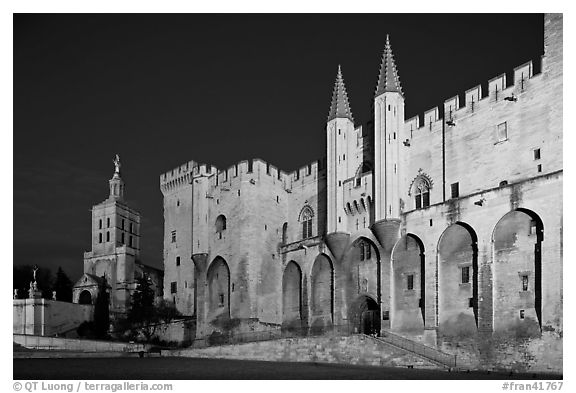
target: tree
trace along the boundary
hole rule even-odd
[[[56,278],[54,283],[54,287],[53,287],[56,292],[57,296],[57,300],[67,302],[72,302],[72,292],[73,284],[61,267],[59,267],[56,274]]]
[[[116,326],[125,331],[130,339],[136,339],[139,335],[144,336],[145,341],[150,341],[154,335],[159,324],[169,322],[181,315],[172,304],[163,301],[156,305],[155,302],[156,295],[151,282],[148,276],[144,275],[136,280],[136,288],[132,294],[131,306],[125,319],[118,320]]]

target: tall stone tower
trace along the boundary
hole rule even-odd
[[[347,172],[347,146],[346,139],[353,137],[354,127],[354,122],[340,66],[339,66],[334,87],[330,109],[326,127],[327,133],[327,233],[346,231],[347,225],[346,221],[348,219],[344,213],[344,198],[342,188],[342,183],[350,176]]]
[[[130,292],[135,288],[134,275],[135,267],[140,251],[140,214],[128,206],[124,200],[125,187],[120,172],[120,160],[118,154],[114,160],[115,170],[113,175],[109,182],[109,195],[107,199],[92,207],[92,232],[91,251],[84,252],[84,274],[74,287],[73,301],[77,303],[94,303],[98,293],[98,287],[104,279],[110,292],[110,312],[125,313],[130,303]]]
[[[388,35],[387,34],[386,42],[381,64],[378,83],[375,94],[374,111],[375,129],[374,133],[375,187],[375,221],[387,219],[396,219],[400,217],[400,203],[401,157],[401,150],[404,119],[404,98]]]

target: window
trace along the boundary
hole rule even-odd
[[[498,124],[497,129],[497,134],[498,142],[504,141],[508,139],[507,128],[507,122],[503,122],[503,123]]]
[[[408,276],[407,274],[407,290],[413,290],[414,288],[414,276],[413,274],[409,274]]]
[[[129,236],[129,247],[133,247],[133,237],[131,236]]]
[[[522,291],[528,291],[529,281],[528,275],[522,275]]]
[[[178,255],[176,258],[176,266],[180,266],[180,258]]]
[[[356,178],[356,187],[360,187],[361,185],[361,178]]]
[[[224,215],[219,215],[216,220],[215,226],[219,239],[222,239],[222,235],[223,231],[225,231],[227,227],[227,223],[226,218]]]
[[[107,218],[107,226],[109,229],[110,225],[110,218]]]
[[[360,250],[360,259],[361,261],[365,260],[369,260],[371,257],[371,245],[365,241],[361,241],[359,244]]]
[[[122,219],[121,224],[121,229],[124,229],[125,227],[125,219]]]
[[[171,292],[171,294],[177,293],[177,282],[171,282],[170,286]]]
[[[129,228],[129,232],[132,233],[133,233],[133,223],[130,223]]]
[[[171,242],[174,243],[176,242],[176,231],[172,231],[171,234]]]
[[[125,234],[123,231],[121,234],[121,244],[125,244]]]
[[[110,240],[110,233],[108,232],[106,232],[106,242],[109,242]]]
[[[102,229],[102,219],[100,219],[99,222],[99,229]]]
[[[302,225],[302,238],[304,239],[312,237],[312,224],[313,212],[311,208],[307,206],[305,207],[304,207],[300,214],[300,221]]]
[[[520,319],[524,319],[525,317],[525,310],[521,309],[523,310],[520,310],[519,317],[520,315]]]
[[[540,163],[537,167],[537,172],[540,173],[542,172],[542,166]]]
[[[540,148],[536,149],[534,149],[533,154],[534,156],[534,160],[538,160],[542,157],[541,156]]]
[[[464,284],[469,283],[470,281],[470,267],[468,266],[464,266],[466,267],[462,267],[461,272],[461,283]]]
[[[458,182],[451,184],[451,197],[454,198],[458,198],[459,196],[459,184]]]
[[[282,229],[282,243],[285,244],[287,243],[287,237],[288,223],[284,223]]]
[[[102,243],[103,237],[102,238],[102,233],[99,233],[99,243]]]
[[[425,208],[430,206],[430,191],[432,183],[430,179],[424,174],[419,174],[414,180],[410,191],[414,194],[415,206],[416,209]]]
[[[221,307],[224,307],[224,295],[225,294],[221,293],[219,295],[219,305],[217,306]]]

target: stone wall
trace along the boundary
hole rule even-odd
[[[326,337],[287,339],[196,349],[191,349],[167,351],[163,351],[163,356],[180,356],[204,358],[216,358],[295,362],[315,362],[336,363],[394,367],[394,366],[403,367],[410,366],[424,368],[437,368],[435,364],[399,349],[373,340],[363,336],[353,336],[349,337]]]
[[[51,336],[58,334],[62,334],[74,329],[85,321],[91,321],[93,318],[93,306],[43,299],[13,299],[13,333]]]

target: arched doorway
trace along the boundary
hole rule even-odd
[[[392,297],[392,308],[391,329],[401,331],[422,331],[424,327],[425,309],[425,261],[424,246],[421,240],[416,236],[412,234],[407,234],[400,238],[393,249],[392,254],[392,289],[391,293]]]
[[[92,297],[91,293],[87,290],[84,290],[80,293],[78,303],[87,305],[92,304]]]
[[[539,336],[542,322],[542,273],[541,246],[544,236],[544,230],[542,221],[538,215],[530,210],[518,209],[508,213],[499,220],[494,229],[492,238],[494,258],[493,267],[493,298],[494,330],[516,336]]]
[[[459,222],[449,226],[441,235],[438,245],[438,277],[437,316],[439,331],[443,336],[464,337],[475,335],[477,331],[478,315],[478,260],[477,237],[475,231],[466,223]]]
[[[326,255],[322,254],[316,258],[312,269],[311,278],[311,310],[314,325],[318,325],[321,321],[323,325],[332,324],[333,320],[333,268],[330,260]]]
[[[208,311],[213,317],[220,316],[230,316],[230,270],[225,260],[220,257],[216,257],[207,270],[208,294]]]
[[[351,308],[350,319],[355,333],[360,333],[370,335],[379,334],[380,330],[380,311],[377,303],[371,296],[360,296],[353,304]]]
[[[301,299],[302,287],[302,275],[300,267],[294,261],[290,261],[284,270],[282,282],[282,321],[284,326],[300,326],[302,303]]]

